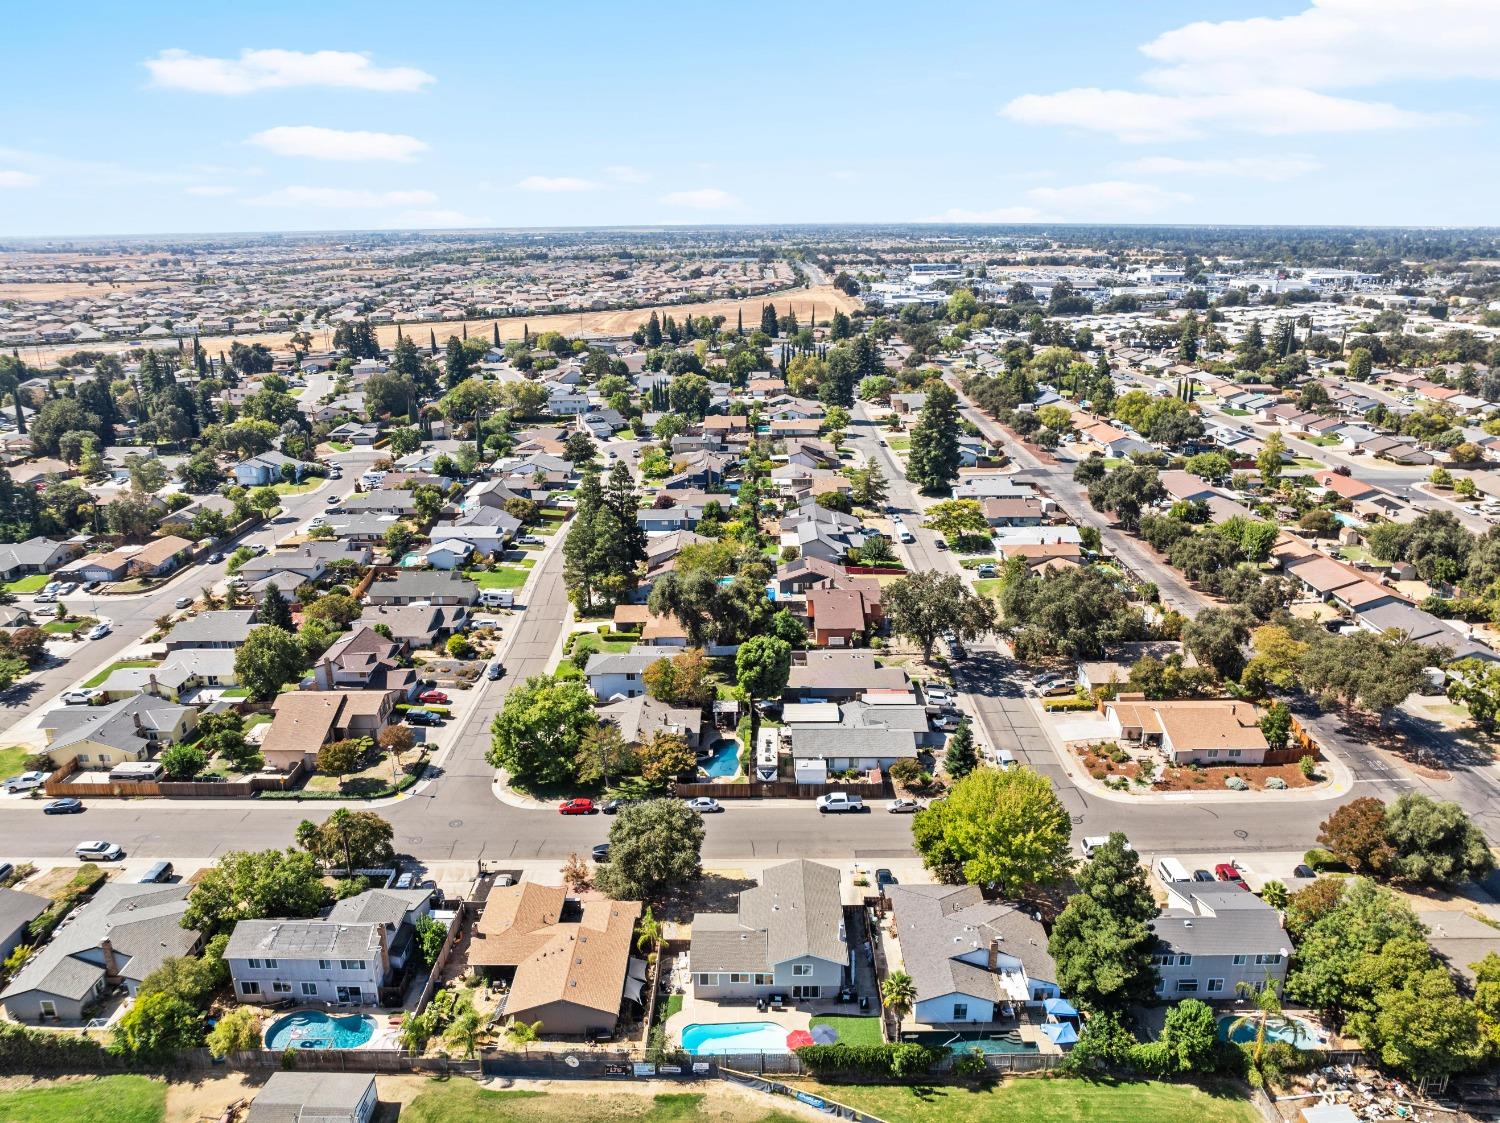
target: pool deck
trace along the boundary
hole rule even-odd
[[[683,1007],[667,1021],[665,1027],[668,1040],[680,1042],[683,1030],[691,1024],[714,1025],[749,1022],[770,1022],[782,1027],[789,1033],[796,1030],[809,1030],[811,1017],[817,1014],[848,1014],[852,1011],[858,1013],[857,1006],[827,1002],[815,1002],[788,1006],[779,1011],[767,1007],[764,1012],[758,1010],[753,1002],[739,1002],[729,1003],[699,999],[688,993],[683,995]]]
[[[400,1026],[389,1021],[393,1017],[409,1016],[412,1011],[395,1008],[368,1006],[337,1008],[311,1004],[278,1011],[268,1011],[262,1015],[262,1039],[270,1049],[266,1036],[272,1026],[283,1018],[299,1013],[318,1013],[334,1018],[362,1015],[374,1020],[375,1027],[370,1039],[352,1050],[330,1050],[335,1051],[355,1051],[365,1049],[393,1049],[399,1047]]]

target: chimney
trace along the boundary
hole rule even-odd
[[[143,736],[147,733],[138,710],[132,712],[132,717],[135,729],[137,733]]]
[[[998,939],[991,939],[988,945],[987,968],[990,972],[994,972],[998,970],[999,943]]]
[[[148,693],[157,697],[161,697],[158,681],[153,671],[148,677]]]
[[[102,954],[106,981],[117,980],[120,976],[120,966],[114,951],[111,940],[107,937],[100,939],[99,949]]]

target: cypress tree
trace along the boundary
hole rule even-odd
[[[431,355],[435,356],[438,351],[435,336],[435,331],[430,329],[430,335],[429,350]]]
[[[501,346],[501,342],[498,327],[498,322],[493,322],[493,344],[497,349]]]

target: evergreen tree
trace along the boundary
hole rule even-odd
[[[958,780],[972,772],[977,765],[977,758],[970,719],[964,717],[948,742],[944,764],[944,769],[953,780]]]
[[[773,338],[778,334],[778,322],[774,304],[766,303],[762,307],[760,331]]]
[[[457,337],[450,336],[446,345],[445,364],[447,387],[451,389],[472,375],[472,361],[469,353]]]
[[[737,308],[737,318],[736,335],[741,337],[744,335],[743,316],[743,307]]]
[[[908,468],[908,478],[926,494],[947,494],[957,476],[960,463],[959,438],[959,419],[956,397],[948,385],[933,379],[925,387],[926,399],[916,426],[912,429]]]
[[[576,506],[564,547],[564,582],[577,609],[585,612],[591,610],[602,583],[599,562],[599,544],[596,523],[604,500],[598,472],[589,470],[584,475],[575,493]]]
[[[1108,1010],[1121,1011],[1133,1003],[1149,1001],[1155,986],[1155,972],[1149,959],[1156,940],[1148,924],[1158,913],[1147,879],[1146,870],[1121,833],[1115,831],[1076,875],[1077,890],[1057,919],[1048,947],[1057,964],[1057,981],[1062,991],[1083,1009],[1093,1012]]]
[[[273,585],[268,588],[257,613],[257,623],[273,626],[289,632],[295,629],[290,608],[278,588]]]
[[[653,311],[648,318],[645,331],[645,342],[647,347],[654,349],[660,346],[663,338],[661,327],[657,314]]]
[[[435,337],[435,331],[430,329],[429,354],[433,356],[437,356],[438,349]]]

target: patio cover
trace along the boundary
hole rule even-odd
[[[1077,1043],[1078,1039],[1077,1031],[1070,1022],[1044,1023],[1038,1028],[1055,1044],[1060,1045]]]
[[[1046,999],[1043,1004],[1044,1009],[1047,1014],[1057,1017],[1066,1017],[1075,1018],[1079,1016],[1075,1007],[1065,999],[1060,997]]]
[[[641,994],[646,981],[647,971],[647,964],[644,960],[631,956],[628,961],[626,975],[623,988],[623,996],[639,1004],[641,1001]]]

